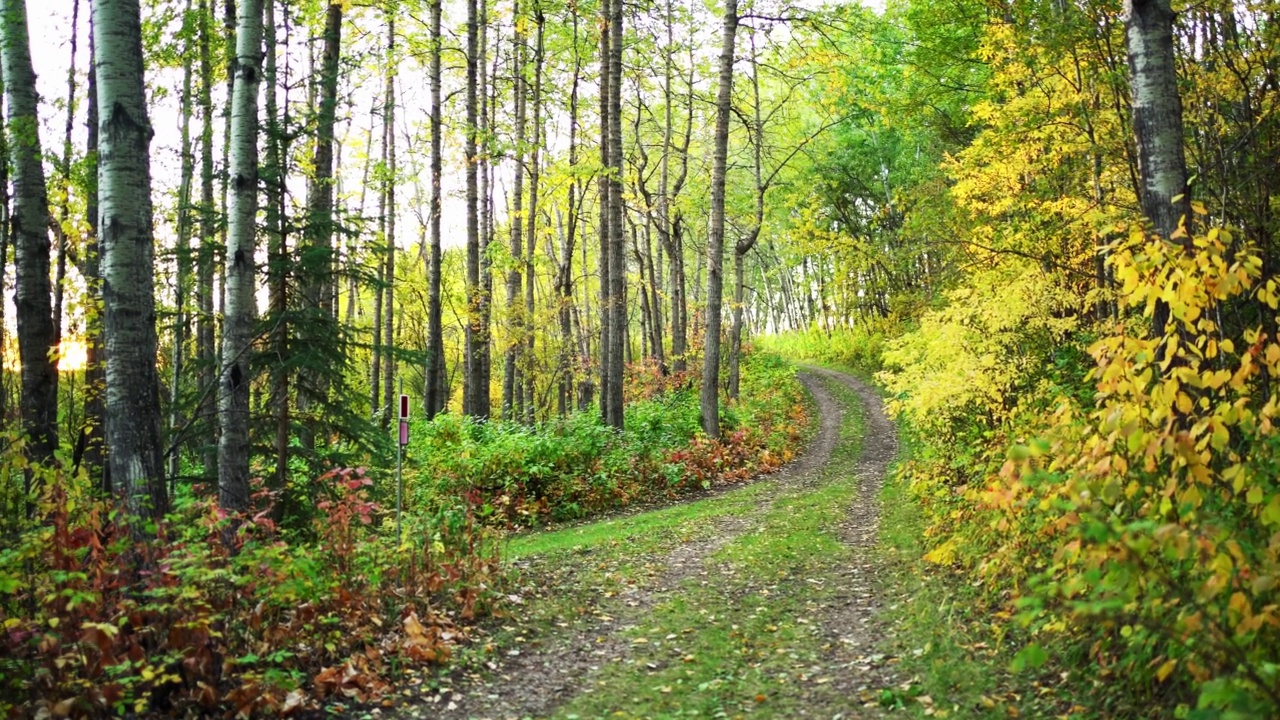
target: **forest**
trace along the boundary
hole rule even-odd
[[[881,712],[933,717],[1266,718],[1280,715],[1280,194],[1280,7],[1266,0],[901,0],[796,3],[791,0],[58,0],[45,6],[0,1],[0,717],[354,716],[372,707],[396,717],[794,717]]]

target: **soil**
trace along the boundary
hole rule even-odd
[[[605,663],[622,661],[631,650],[625,632],[641,623],[657,602],[677,589],[690,594],[726,575],[707,560],[721,547],[755,528],[760,518],[781,493],[820,482],[839,440],[844,408],[818,377],[845,385],[859,396],[865,410],[865,430],[860,457],[852,469],[860,483],[857,499],[840,525],[839,536],[853,551],[854,562],[820,581],[835,583],[836,595],[817,608],[812,618],[824,640],[822,666],[808,669],[809,676],[832,678],[813,698],[811,717],[874,717],[878,714],[872,691],[899,683],[893,659],[878,652],[889,629],[878,617],[885,603],[874,550],[880,518],[877,494],[898,447],[893,424],[885,417],[879,396],[866,383],[843,373],[809,367],[799,375],[814,399],[820,424],[806,451],[779,471],[756,480],[770,485],[759,494],[759,508],[748,515],[718,518],[715,531],[683,543],[666,554],[646,558],[646,578],[624,588],[613,598],[559,624],[542,637],[530,638],[480,672],[460,670],[444,678],[439,689],[418,695],[417,704],[385,713],[401,718],[493,719],[546,717],[587,687],[590,675]],[[569,568],[548,582],[573,583],[576,574]],[[535,578],[542,569],[532,560],[522,570]],[[842,698],[840,708],[831,707],[833,697]]]

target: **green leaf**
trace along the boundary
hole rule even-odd
[[[1028,645],[1018,652],[1013,659],[1011,665],[1011,671],[1016,672],[1038,669],[1046,663],[1049,657],[1047,652],[1037,643],[1033,643]]]

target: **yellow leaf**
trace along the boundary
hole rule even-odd
[[[1247,501],[1250,505],[1257,505],[1261,503],[1263,499],[1263,491],[1259,486],[1255,485],[1249,489],[1246,497]]]
[[[1177,659],[1168,659],[1158,668],[1156,674],[1158,681],[1163,682],[1170,675],[1177,665]]]
[[[1202,504],[1203,500],[1202,496],[1197,486],[1193,484],[1184,490],[1179,497],[1179,502],[1183,504],[1188,504],[1193,508],[1197,508]]]

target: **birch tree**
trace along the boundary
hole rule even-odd
[[[3,64],[4,88],[7,110],[6,129],[13,184],[12,230],[15,241],[15,309],[21,371],[20,404],[23,430],[27,437],[27,452],[32,461],[42,463],[51,460],[57,445],[57,375],[54,357],[56,334],[51,308],[49,217],[48,197],[42,161],[35,80],[29,45],[25,0],[1,0],[0,6],[0,58]]]
[[[238,8],[233,88],[231,100],[230,165],[230,184],[228,241],[225,265],[226,293],[221,367],[219,377],[219,504],[225,510],[239,512],[247,511],[250,503],[249,424],[250,345],[256,311],[255,296],[256,217],[258,206],[258,92],[261,83],[263,0],[239,0]]]
[[[96,79],[100,112],[98,186],[106,354],[105,403],[109,466],[113,488],[133,514],[161,518],[169,507],[161,460],[159,384],[156,366],[157,351],[152,204],[149,141],[152,134],[145,101],[139,0],[95,0],[93,7]]]
[[[1169,0],[1125,0],[1125,31],[1133,104],[1133,125],[1137,148],[1139,179],[1138,194],[1143,213],[1161,237],[1170,241],[1182,220],[1190,221],[1190,204],[1183,138],[1182,104],[1178,92],[1173,40],[1174,15]],[[1156,335],[1162,335],[1169,320],[1169,306],[1162,301],[1157,303],[1153,316],[1153,327]]]

